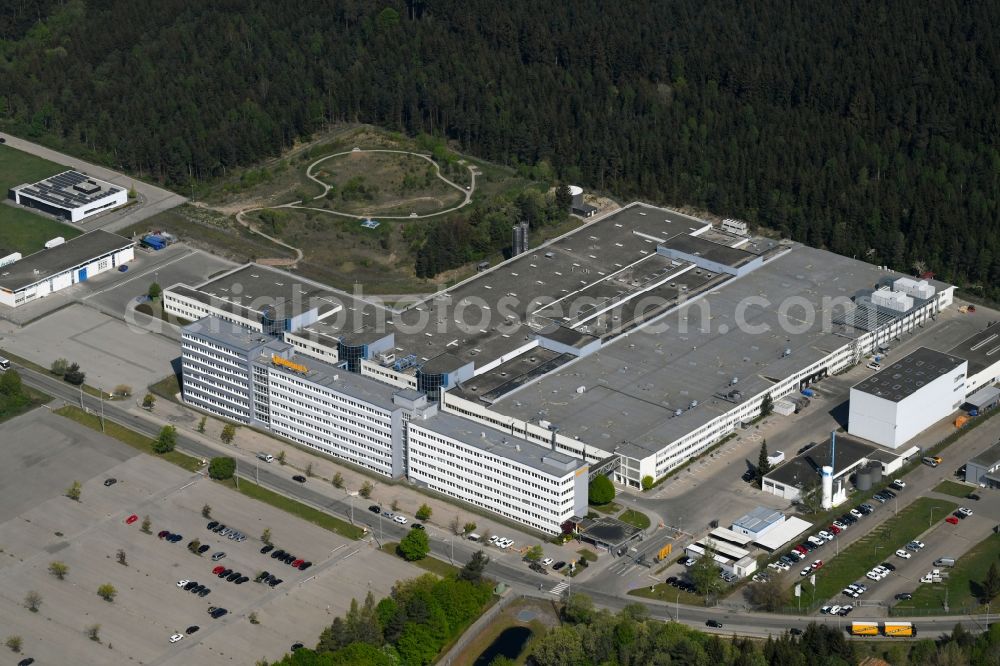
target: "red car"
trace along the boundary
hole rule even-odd
[[[822,567],[823,565],[824,564],[822,560],[817,560],[813,562],[812,567],[815,571],[816,570]]]
[[[808,551],[804,546],[800,545],[799,545],[794,548],[794,550],[795,550],[801,554],[805,555]]]
[[[170,535],[171,533],[167,530],[163,530],[158,533],[158,538],[162,539]]]
[[[839,534],[842,530],[834,525],[830,525],[828,528],[829,532],[830,531],[834,534]]]
[[[298,568],[305,561],[302,559],[297,559],[292,562],[291,566]]]
[[[134,514],[132,514],[125,520],[126,524],[132,525],[130,524],[132,524],[138,520],[138,516]]]
[[[949,516],[944,520],[947,522],[953,525],[957,525],[959,523],[959,519],[957,517],[953,516]]]
[[[212,573],[213,575],[217,575],[226,569],[225,568],[224,566],[215,566],[217,567],[213,568]]]

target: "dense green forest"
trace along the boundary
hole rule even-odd
[[[764,225],[801,240],[906,271],[928,270],[1000,299],[1000,150],[1000,81],[999,2],[865,0],[733,3],[723,0],[575,0],[562,2],[437,0],[163,1],[155,3],[12,0],[0,15],[0,126],[178,187],[278,153],[297,139],[339,121],[358,121],[448,137],[469,153],[511,164],[549,163],[560,178],[621,196],[704,208]]]

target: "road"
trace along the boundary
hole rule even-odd
[[[718,608],[704,608],[671,604],[608,593],[589,580],[574,584],[572,579],[555,576],[541,576],[522,566],[493,558],[488,568],[491,576],[508,584],[516,593],[552,600],[557,597],[548,591],[561,582],[569,583],[560,593],[582,592],[590,596],[598,606],[617,611],[630,603],[643,603],[654,618],[676,620],[679,612],[680,622],[705,630],[705,620],[714,619],[725,624],[720,633],[759,636],[782,633],[792,627],[804,628],[812,622],[843,626],[844,618],[775,615]],[[261,485],[339,517],[351,517],[352,509],[348,499],[338,499],[291,479],[293,471],[285,472],[279,467],[264,464],[240,471],[241,478],[252,480],[256,477]],[[464,562],[481,547],[433,528],[429,531],[432,555],[444,561]],[[18,366],[24,382],[70,404],[80,404],[79,390],[49,375]],[[147,418],[131,413],[115,402],[104,402],[104,417],[151,437],[156,437],[163,424],[156,422],[154,415]],[[375,517],[362,502],[353,510],[355,522],[368,526],[371,536],[377,540],[397,541],[408,532],[408,528]],[[962,622],[970,631],[983,631],[982,618],[959,616],[915,618],[924,636],[950,633],[956,623]],[[178,432],[177,449],[205,459],[222,454],[233,455],[232,449],[207,445]],[[95,411],[99,409],[97,399],[84,395],[84,406]],[[859,613],[853,620],[865,618]]]
[[[38,144],[5,133],[6,145],[16,149],[80,171],[127,189],[135,189],[138,199],[137,204],[118,211],[112,211],[86,220],[79,225],[87,230],[102,228],[108,231],[116,231],[175,207],[185,202],[185,198],[177,194],[142,181],[135,178],[54,150]]]

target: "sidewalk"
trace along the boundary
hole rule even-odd
[[[235,457],[241,474],[246,478],[253,478],[253,466],[269,464],[256,458],[258,452],[271,454],[276,458],[284,451],[286,464],[282,466],[276,461],[270,464],[272,469],[284,467],[289,477],[311,471],[309,489],[335,499],[344,500],[361,488],[366,480],[374,486],[370,499],[354,496],[354,523],[370,525],[375,517],[368,510],[369,505],[377,504],[388,510],[403,514],[413,522],[418,508],[425,503],[432,509],[432,517],[426,521],[429,537],[445,542],[452,538],[461,539],[452,532],[451,525],[457,516],[460,532],[466,522],[475,522],[477,534],[503,535],[516,540],[516,549],[527,548],[541,542],[546,556],[558,560],[575,559],[580,545],[575,542],[560,546],[437,498],[426,495],[409,486],[405,480],[389,483],[361,473],[345,465],[341,465],[319,453],[315,455],[248,427],[238,427],[232,445],[224,445],[219,438],[225,422],[186,406],[161,398],[156,402],[152,415],[133,403],[127,409],[140,417],[158,424],[169,423],[188,436],[216,449],[221,454]],[[520,559],[520,553],[512,549],[502,551],[486,546],[490,558],[501,557],[512,562]],[[331,481],[338,472],[343,478],[343,488],[336,488]],[[204,433],[199,433],[196,428],[204,415],[206,420]],[[395,501],[397,510],[391,508]],[[376,518],[374,528],[379,525]]]

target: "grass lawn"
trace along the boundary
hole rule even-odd
[[[259,486],[248,480],[242,478],[239,483],[238,492],[246,496],[268,504],[274,507],[296,516],[334,533],[353,539],[360,539],[364,533],[363,529],[331,515],[263,487]],[[222,484],[236,490],[236,485],[233,480],[227,480]]]
[[[29,399],[24,404],[16,406],[9,404],[6,396],[0,395],[0,423],[7,420],[14,418],[52,400],[52,397],[45,394],[30,387],[22,385],[24,392]]]
[[[613,515],[621,511],[623,507],[616,503],[612,502],[604,505],[589,505],[590,509],[604,514]]]
[[[4,356],[18,365],[35,371],[39,373],[48,374],[53,376],[49,368],[45,367],[5,350],[0,349],[0,355]],[[83,386],[83,392],[94,397],[101,397],[102,394],[100,390],[85,383]],[[109,397],[109,393],[103,393],[104,400],[121,399]],[[82,368],[85,372],[87,368]]]
[[[936,492],[964,499],[976,489],[972,486],[956,482],[951,480],[945,480],[932,489]]]
[[[19,252],[26,256],[44,248],[44,243],[56,237],[61,236],[68,240],[81,234],[80,230],[76,228],[22,208],[2,204],[0,208],[0,256],[6,256],[14,252]]]
[[[628,509],[617,517],[620,520],[641,529],[645,529],[650,526],[651,522],[647,515],[641,512],[632,509]]]
[[[442,577],[449,577],[457,575],[460,567],[453,565],[430,556],[409,563]],[[398,546],[398,542],[385,542],[382,548],[383,552],[390,553],[406,561],[397,551]]]
[[[27,183],[32,183],[47,177],[66,170],[66,167],[18,150],[6,145],[0,145],[0,187],[5,197],[8,188]]]
[[[202,466],[200,459],[185,454],[175,450],[164,454],[157,454],[152,451],[153,439],[123,426],[111,420],[105,419],[104,433],[140,451],[167,461],[193,472],[200,470]],[[66,405],[54,411],[55,413],[75,421],[96,431],[102,431],[100,416],[94,414],[86,413],[78,407],[71,405]]]
[[[929,498],[919,498],[900,512],[866,534],[859,540],[828,561],[818,572],[815,599],[816,603],[831,598],[847,585],[863,579],[871,567],[889,558],[893,552],[918,536],[929,528],[931,516],[936,524],[957,508],[955,503]],[[880,511],[891,511],[891,504],[885,504]],[[862,523],[852,529],[862,529]],[[827,548],[832,553],[835,549]]]
[[[576,552],[585,560],[589,562],[594,562],[598,560],[598,555],[592,551],[586,548],[582,548]]]
[[[913,600],[902,602],[893,608],[902,613],[912,609],[925,609],[943,613],[943,607],[946,595],[951,613],[961,612],[968,613],[974,609],[985,610],[984,606],[980,606],[978,596],[981,584],[991,563],[997,562],[1000,555],[1000,534],[993,534],[977,544],[964,555],[956,559],[956,566],[948,570],[949,577],[942,583],[922,584],[913,592]]]
[[[173,402],[177,402],[176,396],[181,390],[180,384],[177,375],[171,374],[163,379],[149,386],[149,392],[155,395]]]
[[[694,606],[705,606],[704,598],[696,594],[679,590],[665,583],[655,584],[652,588],[647,586],[636,588],[628,592],[628,595],[648,599],[654,599],[666,602],[680,602],[678,603]]]

